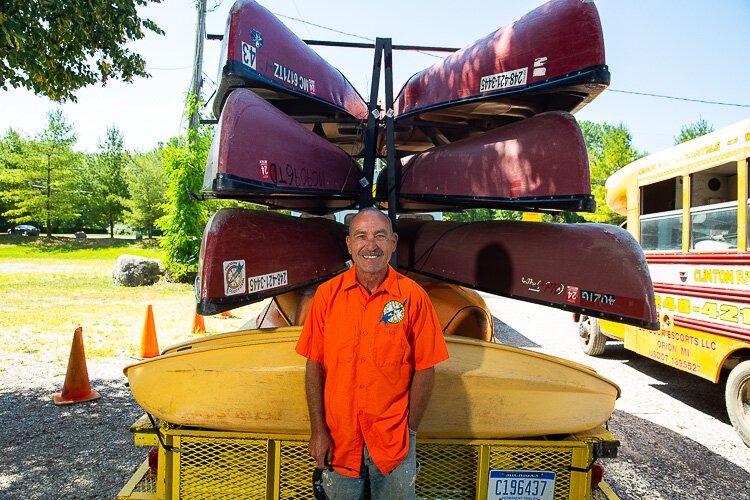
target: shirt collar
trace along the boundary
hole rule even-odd
[[[378,289],[395,296],[400,295],[400,289],[397,278],[397,273],[389,264],[386,276],[383,282]],[[343,288],[347,289],[355,287],[359,285],[356,276],[356,264],[346,271],[343,276]]]

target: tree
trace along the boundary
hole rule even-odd
[[[134,77],[148,77],[143,57],[127,48],[130,42],[144,38],[146,30],[159,34],[164,33],[152,20],[139,18],[137,7],[161,0],[97,0],[81,1],[3,0],[0,12],[0,86],[6,91],[8,87],[29,89],[56,101],[76,100],[74,93],[80,88],[100,82],[105,85],[109,79],[118,79],[131,83]]]
[[[697,121],[682,127],[679,135],[674,138],[675,142],[674,143],[675,145],[683,143],[714,131],[714,127],[705,120],[699,117]]]
[[[580,125],[586,142],[590,166],[592,190],[597,206],[596,212],[592,214],[584,214],[583,216],[587,221],[619,224],[624,221],[624,217],[612,211],[606,204],[604,185],[607,179],[618,170],[644,155],[633,148],[631,134],[623,124],[613,125],[605,123],[601,124],[583,120]]]
[[[73,219],[78,216],[79,194],[74,183],[76,177],[74,173],[80,167],[81,156],[71,150],[77,139],[72,125],[67,122],[61,110],[57,109],[47,114],[47,127],[33,140],[22,139],[18,135],[6,137],[6,150],[2,156],[4,160],[3,177],[9,188],[0,193],[1,197],[13,207],[3,213],[12,222],[28,222],[42,220],[46,231],[47,237],[51,237],[53,224]]]
[[[110,237],[114,238],[114,225],[121,220],[126,207],[126,200],[128,196],[128,188],[125,178],[125,169],[130,160],[129,156],[124,147],[124,137],[117,127],[113,126],[108,128],[104,138],[100,139],[98,146],[99,150],[87,163],[88,170],[87,175],[88,181],[87,212],[90,218],[109,227]]]
[[[136,154],[126,173],[126,179],[131,199],[126,201],[127,210],[126,217],[127,222],[145,231],[149,238],[152,238],[156,221],[164,215],[164,207],[166,188],[161,158],[157,150],[145,153]]]
[[[206,211],[190,194],[199,192],[202,186],[203,175],[213,132],[212,128],[204,126],[193,129],[189,129],[187,135],[170,141],[163,151],[162,158],[167,185],[165,215],[157,221],[157,227],[164,232],[164,236],[159,242],[166,251],[167,257],[165,264],[173,281],[189,281],[190,276],[197,268],[201,238],[207,219]],[[190,96],[187,104],[189,116],[198,103]]]

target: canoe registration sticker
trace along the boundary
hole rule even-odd
[[[287,270],[285,270],[258,276],[249,277],[247,281],[249,293],[255,293],[284,286],[288,284],[288,279]]]
[[[245,293],[246,289],[246,285],[245,276],[246,268],[244,260],[235,260],[233,261],[226,261],[223,263],[224,277],[224,289],[225,295],[233,295]]]
[[[508,88],[526,85],[527,81],[528,68],[524,67],[516,70],[485,76],[480,79],[480,92],[488,92]]]
[[[512,470],[490,470],[487,500],[553,500],[556,476],[556,472],[544,471]]]

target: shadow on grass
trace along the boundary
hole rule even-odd
[[[135,448],[129,426],[144,412],[134,401],[124,380],[105,380],[93,378],[90,385],[102,394],[102,398],[95,401],[65,406],[55,406],[52,401],[50,388],[40,387],[18,393],[0,393],[0,424],[3,428],[0,438],[0,445],[4,452],[0,456],[0,498],[114,498],[146,457],[148,448]]]
[[[128,238],[115,238],[103,237],[79,239],[67,237],[54,236],[48,239],[46,236],[32,237],[25,237],[18,235],[0,235],[0,244],[16,245],[20,247],[31,248],[38,252],[53,254],[58,253],[72,252],[84,249],[134,248],[151,249],[159,249],[159,239],[150,239],[136,240]]]

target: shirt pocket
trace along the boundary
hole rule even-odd
[[[408,363],[411,355],[411,349],[407,341],[403,328],[394,327],[390,326],[381,327],[376,330],[373,345],[373,349],[372,358],[376,366],[399,366]]]

